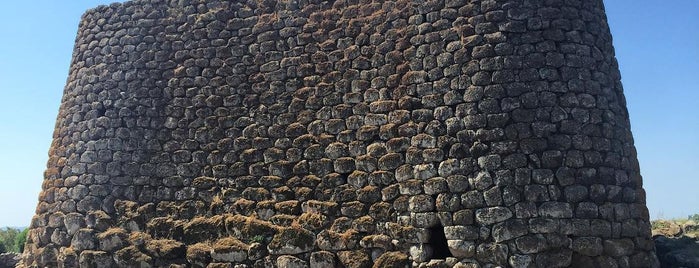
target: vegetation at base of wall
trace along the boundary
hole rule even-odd
[[[26,227],[24,230],[16,228],[6,227],[4,228],[0,228],[0,253],[11,252],[21,253],[23,251],[24,245],[28,231]]]

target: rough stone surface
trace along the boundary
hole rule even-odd
[[[560,267],[579,264],[589,267],[653,267],[655,257],[642,184],[617,64],[601,0],[437,0],[293,1],[138,0],[98,7],[85,13],[81,21],[43,185],[19,267],[370,267],[374,266],[401,267]]]
[[[17,264],[20,259],[20,254],[14,253],[3,253],[1,254],[0,255],[0,268],[8,268],[13,267]]]

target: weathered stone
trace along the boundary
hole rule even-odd
[[[569,203],[557,202],[544,202],[539,208],[539,215],[548,217],[557,218],[571,218],[573,215],[573,211],[571,206]]]
[[[110,267],[115,264],[113,264],[112,256],[108,253],[103,251],[97,251],[85,250],[80,253],[78,264],[82,267]]]
[[[79,251],[86,250],[92,250],[97,248],[97,241],[95,233],[92,229],[83,228],[79,230],[73,235],[73,239],[71,241],[71,245],[74,249]]]
[[[481,172],[477,174],[477,176],[469,180],[472,188],[478,189],[479,190],[483,190],[487,189],[493,185],[493,180],[489,173],[487,172]]]
[[[573,239],[572,249],[576,252],[588,256],[597,256],[603,253],[602,239],[595,237],[581,237]]]
[[[114,253],[114,260],[116,265],[122,267],[152,267],[152,263],[153,259],[149,256],[140,251],[139,249],[134,246],[132,246],[121,249]]]
[[[539,234],[540,235],[528,235],[521,237],[517,238],[515,241],[516,246],[519,251],[525,254],[529,254],[541,252],[547,248],[548,244],[545,237]]]
[[[559,249],[557,250],[553,250],[538,254],[537,254],[536,258],[536,262],[539,267],[567,267],[571,265],[572,259],[572,251],[565,249]]]
[[[294,268],[300,268],[309,267],[307,263],[301,259],[298,258],[293,256],[287,255],[278,256],[276,262],[279,267]]]
[[[374,261],[373,268],[387,267],[388,268],[398,268],[407,267],[409,264],[409,260],[407,255],[403,253],[394,251],[392,252],[386,252],[381,255]]]
[[[212,246],[211,256],[214,261],[225,262],[230,262],[239,263],[247,259],[247,254],[250,247],[237,239],[232,237],[228,237],[216,241]]]
[[[105,251],[111,252],[122,248],[126,245],[128,236],[125,230],[118,228],[114,228],[102,233],[97,235],[97,239],[99,242],[99,249]]]
[[[561,266],[624,267],[653,263],[648,217],[619,77],[601,1],[389,1],[200,1],[133,1],[100,7],[86,12],[78,30],[71,73],[63,96],[45,180],[20,267],[161,267],[329,267],[410,266],[422,267]],[[433,243],[442,225],[447,246]]]
[[[420,165],[416,165],[413,170],[413,174],[414,178],[422,180],[426,180],[430,178],[438,176],[437,175],[437,171],[434,166],[433,164],[422,164]]]
[[[476,208],[484,206],[485,204],[482,193],[479,191],[470,191],[461,195],[461,201],[463,206],[467,208]]]
[[[457,258],[470,258],[474,256],[476,252],[476,246],[475,242],[471,241],[457,240],[451,240],[451,239],[447,241],[450,253]]]
[[[176,259],[186,255],[186,246],[182,243],[178,241],[167,239],[163,239],[155,240],[155,239],[147,242],[145,246],[145,250],[149,255],[157,258],[168,259]]]
[[[337,253],[338,259],[340,263],[346,267],[350,267],[367,268],[372,266],[371,260],[368,254],[361,250],[354,251],[341,251]]]
[[[403,164],[403,160],[400,154],[396,153],[390,153],[380,157],[378,160],[378,168],[381,170],[393,170],[397,168]]]
[[[483,243],[477,246],[477,259],[481,261],[493,263],[499,265],[507,265],[508,248],[506,245],[494,243]]]
[[[352,230],[341,233],[334,231],[325,230],[318,234],[316,240],[319,248],[323,250],[334,251],[351,249],[355,248],[359,241],[356,231]]]
[[[444,231],[445,237],[450,240],[477,240],[479,235],[477,227],[473,226],[445,226]]]
[[[323,251],[318,251],[320,252],[315,252],[311,253],[310,260],[310,267],[313,268],[331,267],[335,267],[335,256],[331,252]]]
[[[293,228],[283,228],[274,236],[267,247],[268,251],[272,254],[277,254],[281,255],[288,254],[297,254],[307,252],[311,250],[315,243],[315,236],[310,232],[304,229],[291,227]]]
[[[479,224],[486,225],[504,221],[512,217],[513,217],[513,213],[509,209],[505,207],[493,207],[489,208],[485,208],[476,210],[476,220]]]
[[[633,241],[629,239],[605,239],[603,242],[603,252],[610,256],[627,256],[633,253],[634,245]]]
[[[186,252],[186,259],[190,264],[195,265],[202,267],[206,265],[211,262],[211,254],[210,256],[211,248],[209,245],[202,243],[199,243],[188,246]]]
[[[423,244],[419,244],[421,245],[415,245],[410,247],[409,253],[411,257],[414,261],[423,262],[427,260],[432,254],[432,248]]]
[[[528,234],[528,229],[526,225],[526,221],[522,220],[507,220],[507,221],[500,223],[495,224],[492,229],[492,235],[496,243],[498,243],[513,239]]]
[[[435,206],[434,200],[431,196],[425,195],[416,195],[418,196],[414,196],[410,197],[409,202],[409,208],[411,212],[429,212],[434,210]]]

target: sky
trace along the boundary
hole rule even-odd
[[[699,0],[604,0],[619,63],[645,188],[651,218],[678,218],[699,212],[699,29]],[[84,10],[115,1],[91,0],[57,1],[53,0],[1,1],[0,8],[4,13],[0,18],[0,101],[0,226],[22,227],[28,226],[35,210],[48,157],[48,151],[64,85],[66,80],[79,20]]]

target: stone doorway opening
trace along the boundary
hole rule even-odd
[[[446,236],[445,237],[444,226],[440,223],[438,223],[434,226],[429,228],[429,237],[428,244],[432,247],[433,251],[432,255],[429,259],[445,259],[449,257],[453,257],[449,248]]]

